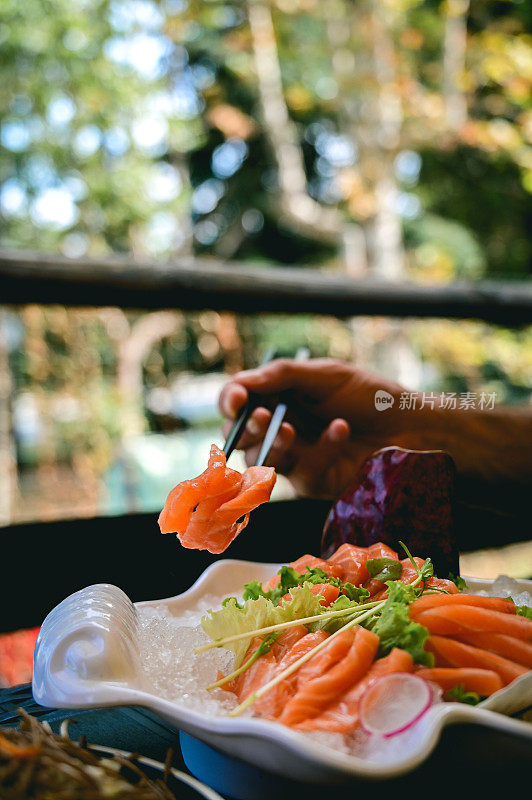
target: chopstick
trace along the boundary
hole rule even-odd
[[[248,399],[241,412],[233,424],[224,445],[223,451],[228,459],[238,443],[249,418],[259,403],[259,398],[256,394],[248,393]],[[267,458],[283,422],[287,409],[287,403],[279,402],[274,411],[267,431],[254,466],[263,466]],[[305,346],[296,350],[295,361],[307,360],[310,356],[310,351]],[[275,357],[274,349],[269,349],[261,361],[261,365],[268,363]]]
[[[254,393],[249,393],[248,398],[239,415],[235,420],[230,430],[223,448],[223,451],[227,460],[230,456],[237,445],[240,439],[249,418],[258,404],[258,398]],[[271,361],[275,356],[276,352],[273,348],[269,348],[264,355],[259,365],[263,365]]]
[[[287,410],[287,404],[284,402],[279,402],[274,411],[267,431],[254,466],[263,466],[267,458],[280,429]],[[303,347],[298,349],[295,358],[296,362],[306,360],[310,357],[310,353],[308,349]]]

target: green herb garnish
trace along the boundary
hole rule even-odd
[[[524,605],[520,606],[516,606],[516,613],[531,620],[532,620],[532,607]]]
[[[279,579],[278,585],[265,591],[260,582],[254,580],[244,585],[243,600],[256,600],[260,597],[264,597],[275,605],[279,604],[280,600],[288,594],[291,589],[307,584],[311,585],[328,584],[338,588],[340,594],[344,594],[351,600],[361,602],[370,596],[368,591],[362,587],[358,587],[348,582],[344,582],[339,578],[330,575],[318,567],[314,568],[307,567],[305,572],[299,573],[292,567],[284,566],[278,571]]]
[[[467,692],[461,683],[446,693],[446,699],[474,706],[480,702],[481,698],[476,692]]]
[[[434,655],[424,650],[426,642],[430,635],[428,630],[422,625],[411,620],[409,613],[408,606],[418,595],[417,588],[399,581],[387,581],[388,597],[378,616],[369,619],[366,625],[370,630],[378,635],[380,640],[379,655],[387,655],[395,646],[409,652],[415,662],[428,666],[434,666]]]
[[[401,576],[403,568],[402,564],[396,559],[386,558],[382,557],[380,558],[370,559],[366,562],[366,566],[369,576],[374,579],[383,581],[392,580],[396,580]]]
[[[268,653],[277,639],[278,634],[274,633],[269,633],[263,640],[247,661],[231,673],[206,687],[208,691],[221,686],[231,681],[240,675],[252,666],[257,661],[259,657]]]
[[[454,576],[453,573],[449,573],[448,579],[455,584],[459,591],[461,592],[467,589],[467,583],[460,575]]]

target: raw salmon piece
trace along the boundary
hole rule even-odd
[[[277,641],[273,643],[270,652],[277,663],[295,644],[299,640],[308,634],[307,629],[302,625],[296,625],[282,632]],[[243,689],[245,672],[231,681],[223,685],[221,688],[227,691],[232,692],[238,695]],[[246,663],[263,641],[263,637],[258,636],[253,638],[243,659],[242,664]],[[217,680],[219,680],[226,676],[219,670]],[[268,659],[268,664],[272,664],[271,659]],[[266,656],[261,656],[259,661]],[[253,664],[249,669],[253,669]]]
[[[499,674],[486,669],[441,667],[433,668],[420,668],[416,670],[416,674],[428,681],[435,683],[446,693],[460,684],[466,692],[474,692],[483,697],[489,696],[504,687]]]
[[[269,681],[274,673],[277,662],[272,648],[269,652],[261,656],[253,663],[251,667],[240,675],[232,682],[233,686],[233,690],[237,695],[239,702],[243,702],[251,693]],[[244,663],[250,658],[262,641],[262,637],[254,637],[254,638],[242,663]]]
[[[329,584],[315,584],[310,587],[310,591],[319,598],[320,605],[329,606],[336,601],[341,591],[336,587]]]
[[[282,657],[302,638],[308,634],[307,628],[303,625],[295,625],[283,631],[279,636],[274,645],[274,649],[276,657],[278,660]]]
[[[366,561],[373,556],[369,554],[369,549],[356,546],[346,543],[339,547],[333,555],[328,559],[329,563],[341,568],[342,572],[341,576],[343,580],[358,586],[364,583],[369,578],[366,566]]]
[[[442,666],[438,661],[439,655],[449,664],[454,667],[467,667],[491,670],[499,675],[504,685],[507,685],[530,670],[526,667],[515,663],[501,656],[455,640],[436,635],[430,637],[427,643],[427,649],[436,655],[436,666]]]
[[[344,658],[348,653],[355,638],[355,633],[353,629],[349,629],[336,635],[329,644],[299,668],[296,674],[297,684],[298,690],[304,686],[310,681],[324,674],[330,667]]]
[[[466,635],[472,631],[477,631],[506,634],[515,638],[530,642],[532,638],[532,621],[522,616],[499,612],[473,606],[457,605],[429,609],[417,615],[416,621],[428,628],[431,634],[458,636]]]
[[[413,618],[426,610],[443,606],[468,605],[502,612],[515,614],[516,610],[514,602],[510,599],[479,596],[459,593],[450,595],[444,594],[426,594],[413,602],[409,607],[410,616]]]
[[[227,468],[225,455],[214,443],[211,447],[207,469],[197,478],[181,482],[170,492],[158,520],[161,533],[184,533],[189,523],[195,507],[206,497],[223,497],[228,499],[237,494],[242,482],[242,476],[239,472]]]
[[[485,632],[469,632],[460,636],[460,640],[509,659],[514,662],[528,667],[532,670],[532,644],[504,634]]]
[[[288,701],[293,695],[296,688],[298,671],[275,686],[255,702],[254,709],[257,714],[270,718],[276,718],[282,711]],[[274,674],[279,674],[323,641],[330,635],[320,630],[312,633],[308,633],[302,637],[282,656],[268,680],[272,678]]]
[[[288,702],[279,719],[281,723],[290,726],[296,725],[304,720],[318,716],[322,710],[366,674],[375,657],[379,642],[379,637],[363,628],[357,627],[350,649],[343,658],[313,679],[308,680],[302,683],[295,696]],[[329,649],[327,646],[323,652]]]
[[[198,504],[184,533],[177,534],[181,544],[187,548],[206,550],[212,553],[222,553],[247,524],[250,512],[270,498],[276,479],[275,470],[270,467],[250,467],[244,473],[237,494],[225,500],[216,507],[215,499],[208,497]],[[243,521],[237,522],[243,516]]]
[[[394,647],[389,655],[374,662],[364,676],[345,693],[331,704],[317,717],[305,720],[293,727],[302,730],[319,730],[343,733],[348,733],[354,730],[358,725],[358,707],[360,699],[368,687],[381,676],[396,672],[413,672],[413,658],[405,651]]]
[[[320,598],[319,603],[324,606],[330,606],[338,598],[340,591],[338,588],[329,584],[314,584],[309,587],[311,592]],[[289,592],[281,598],[281,602],[291,602],[292,598]]]
[[[304,574],[308,566],[310,569],[319,568],[332,577],[342,578],[343,573],[341,568],[333,564],[309,554],[306,554],[287,565],[292,568],[299,574]],[[276,574],[267,582],[263,586],[263,591],[267,591],[276,587],[280,579],[279,575]]]

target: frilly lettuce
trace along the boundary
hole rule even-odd
[[[210,610],[201,621],[202,628],[214,641],[237,634],[260,629],[272,625],[324,613],[325,609],[307,585],[303,585],[288,590],[292,600],[277,606],[270,600],[260,595],[257,599],[248,599],[241,607],[235,597],[228,598],[221,610],[217,611]],[[252,637],[227,644],[226,647],[235,653],[235,669],[239,667],[251,641]]]

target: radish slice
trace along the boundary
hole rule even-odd
[[[381,736],[388,738],[403,732],[420,719],[433,703],[433,693],[430,684],[422,678],[410,673],[399,672],[383,676],[370,685],[361,698],[359,704],[359,717],[361,726],[367,733]]]

